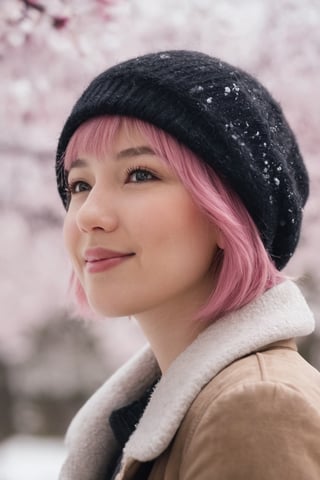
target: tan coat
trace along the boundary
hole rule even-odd
[[[138,471],[142,462],[156,459],[148,479],[153,480],[265,480],[269,479],[320,480],[320,374],[297,354],[295,343],[291,337],[309,334],[313,327],[312,316],[298,288],[289,281],[269,291],[253,303],[213,324],[178,358],[159,382],[140,422],[125,447],[122,468],[116,480],[143,480]],[[159,372],[151,351],[147,348],[118,372],[93,396],[75,419],[68,434],[69,455],[61,474],[61,480],[105,480],[104,472],[115,447],[113,436],[107,425],[108,416],[113,409],[132,401],[149,385]]]
[[[284,342],[277,343],[237,361],[230,365],[219,374],[201,391],[188,411],[171,445],[156,461],[149,477],[150,480],[269,480],[273,479],[294,480],[320,480],[320,375],[297,353],[294,342]],[[132,474],[139,465],[135,462],[118,479],[138,478]]]

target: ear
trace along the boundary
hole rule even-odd
[[[224,250],[225,246],[225,239],[223,234],[220,229],[219,231],[218,229],[217,233],[217,237],[216,241],[217,245],[220,249]]]

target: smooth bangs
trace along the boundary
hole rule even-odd
[[[168,134],[152,125],[137,119],[115,116],[96,117],[81,125],[70,140],[65,156],[65,165],[66,171],[79,154],[93,154],[99,159],[104,159],[120,128],[130,137],[130,133],[137,131],[144,137],[158,156],[168,163],[192,196],[194,201],[221,233],[223,240],[223,249],[218,249],[211,266],[212,276],[212,293],[206,304],[198,312],[196,319],[211,322],[225,314],[242,307],[272,287],[285,279],[285,275],[278,271],[265,249],[256,226],[237,194],[219,178],[215,172],[186,147]],[[78,313],[88,315],[90,310],[85,293],[78,279],[72,273],[71,290],[75,299]]]
[[[121,126],[122,121],[120,117],[109,117],[101,116],[88,121],[80,125],[71,138],[67,147],[64,158],[64,167],[67,172],[74,161],[82,155],[92,155],[101,160],[106,156],[115,137]]]

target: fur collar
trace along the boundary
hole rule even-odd
[[[210,326],[175,360],[156,386],[146,409],[136,429],[125,446],[124,458],[133,458],[143,462],[156,458],[167,448],[191,404],[202,388],[224,368],[232,362],[273,342],[310,334],[314,328],[313,316],[297,286],[292,281],[287,281],[269,290],[260,297],[244,307],[223,317]],[[149,346],[145,347],[110,378],[89,400],[79,412],[71,424],[67,435],[68,457],[61,474],[60,480],[91,480],[99,477],[110,460],[115,448],[115,442],[108,421],[111,411],[133,401],[160,375],[159,368]]]

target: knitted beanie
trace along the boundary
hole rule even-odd
[[[149,54],[126,61],[110,68],[94,79],[78,100],[64,126],[59,141],[56,159],[56,167],[58,190],[66,209],[68,205],[67,183],[63,163],[63,156],[71,136],[82,123],[94,117],[104,115],[121,115],[138,118],[152,124],[169,133],[195,153],[200,159],[213,168],[217,175],[239,195],[259,230],[262,241],[278,269],[282,269],[291,257],[298,243],[302,217],[302,210],[308,197],[309,187],[308,176],[293,133],[285,119],[281,109],[268,92],[255,78],[240,69],[202,53],[191,51],[168,51]]]

